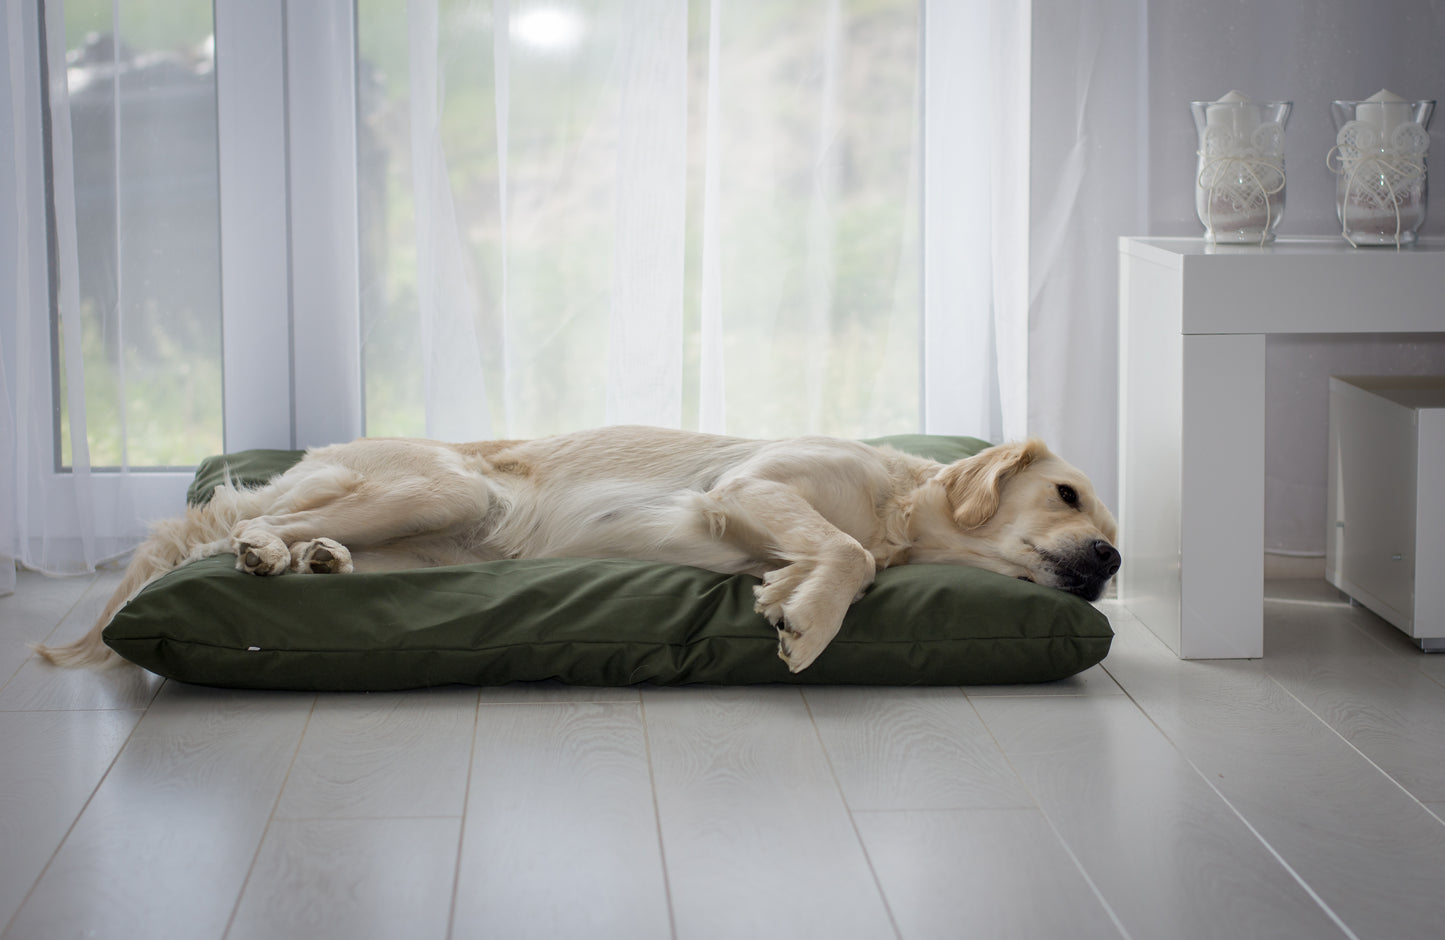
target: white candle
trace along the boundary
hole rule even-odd
[[[1406,99],[1387,90],[1383,89],[1357,105],[1355,115],[1356,119],[1372,128],[1379,136],[1379,146],[1383,149],[1389,149],[1392,131],[1399,125],[1411,120],[1411,105]]]
[[[1383,89],[1366,100],[1354,103],[1353,121],[1344,122],[1337,139],[1339,156],[1337,192],[1337,209],[1344,237],[1353,245],[1400,245],[1412,243],[1425,215],[1425,149],[1429,142],[1423,133],[1399,135],[1402,127],[1414,123],[1414,107],[1409,100]]]
[[[1247,143],[1259,123],[1259,108],[1245,95],[1237,91],[1230,91],[1208,107],[1206,111],[1206,125],[1210,127],[1221,127],[1231,132],[1241,144]]]
[[[1196,176],[1196,210],[1210,241],[1263,244],[1271,239],[1284,207],[1283,127],[1291,105],[1287,102],[1261,104],[1234,90],[1217,100],[1190,102],[1199,136],[1199,166]]]

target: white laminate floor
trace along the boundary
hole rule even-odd
[[[590,690],[552,686],[356,695],[229,692],[170,683],[130,667],[99,673],[55,670],[29,656],[24,640],[64,640],[84,632],[119,573],[60,581],[21,572],[19,592],[0,600],[0,930],[5,938],[210,938],[855,938],[1441,938],[1445,927],[1445,655],[1430,657],[1321,582],[1269,582],[1263,661],[1179,662],[1116,602],[1103,602],[1118,635],[1104,664],[1061,684],[1008,688],[661,688]]]

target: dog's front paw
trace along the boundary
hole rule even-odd
[[[277,537],[268,534],[246,539],[237,539],[234,550],[237,557],[236,568],[244,572],[260,576],[279,575],[288,569],[291,558],[290,553],[282,540]]]
[[[796,630],[786,619],[777,625],[779,634],[778,655],[787,665],[789,671],[796,674],[809,667],[830,643],[837,630],[816,629]]]
[[[754,588],[756,600],[755,610],[763,615],[778,631],[778,655],[794,674],[810,666],[838,633],[847,604],[831,604],[808,589],[807,583],[814,572],[813,566],[796,563],[767,573],[762,583]]]
[[[329,538],[319,538],[306,542],[300,542],[290,546],[291,567],[294,572],[305,574],[347,574],[353,571],[352,556],[346,547]]]

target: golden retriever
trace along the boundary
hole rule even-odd
[[[879,568],[908,563],[947,563],[979,567],[1095,599],[1120,566],[1115,522],[1086,477],[1036,439],[994,447],[950,465],[852,441],[818,437],[763,441],[644,427],[614,427],[533,440],[453,444],[411,439],[367,439],[312,450],[293,468],[257,489],[218,486],[209,504],[158,525],[136,553],[121,584],[89,635],[69,646],[36,648],[46,659],[61,665],[96,665],[114,658],[100,634],[116,611],[148,582],[179,565],[216,554],[235,553],[237,568],[256,575],[347,573],[544,557],[617,557],[687,564],[719,572],[756,575],[756,610],[779,631],[779,654],[794,673],[810,665],[839,631],[847,609],[872,583]]]

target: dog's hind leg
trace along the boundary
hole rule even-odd
[[[288,570],[304,573],[348,573],[354,569],[353,553],[404,542],[416,536],[438,535],[475,528],[496,496],[483,475],[440,461],[430,461],[397,471],[375,462],[363,471],[340,463],[319,466],[297,481],[285,499],[272,513],[241,521],[231,533],[238,569],[260,575],[278,574]],[[386,444],[368,444],[368,451],[378,451]]]
[[[779,654],[793,673],[807,668],[836,636],[849,607],[873,583],[877,565],[873,555],[857,540],[829,522],[790,486],[773,481],[746,478],[735,480],[705,495],[710,504],[704,510],[714,534],[773,564],[755,590],[757,611],[779,630]]]
[[[282,494],[269,513],[240,520],[231,532],[233,550],[237,557],[237,569],[256,575],[273,575],[293,570],[309,573],[326,573],[330,562],[336,572],[349,571],[349,550],[331,537],[341,521],[337,508],[363,488],[366,480],[360,473],[343,465],[302,466],[277,481]],[[321,526],[328,527],[324,534],[318,530]]]

